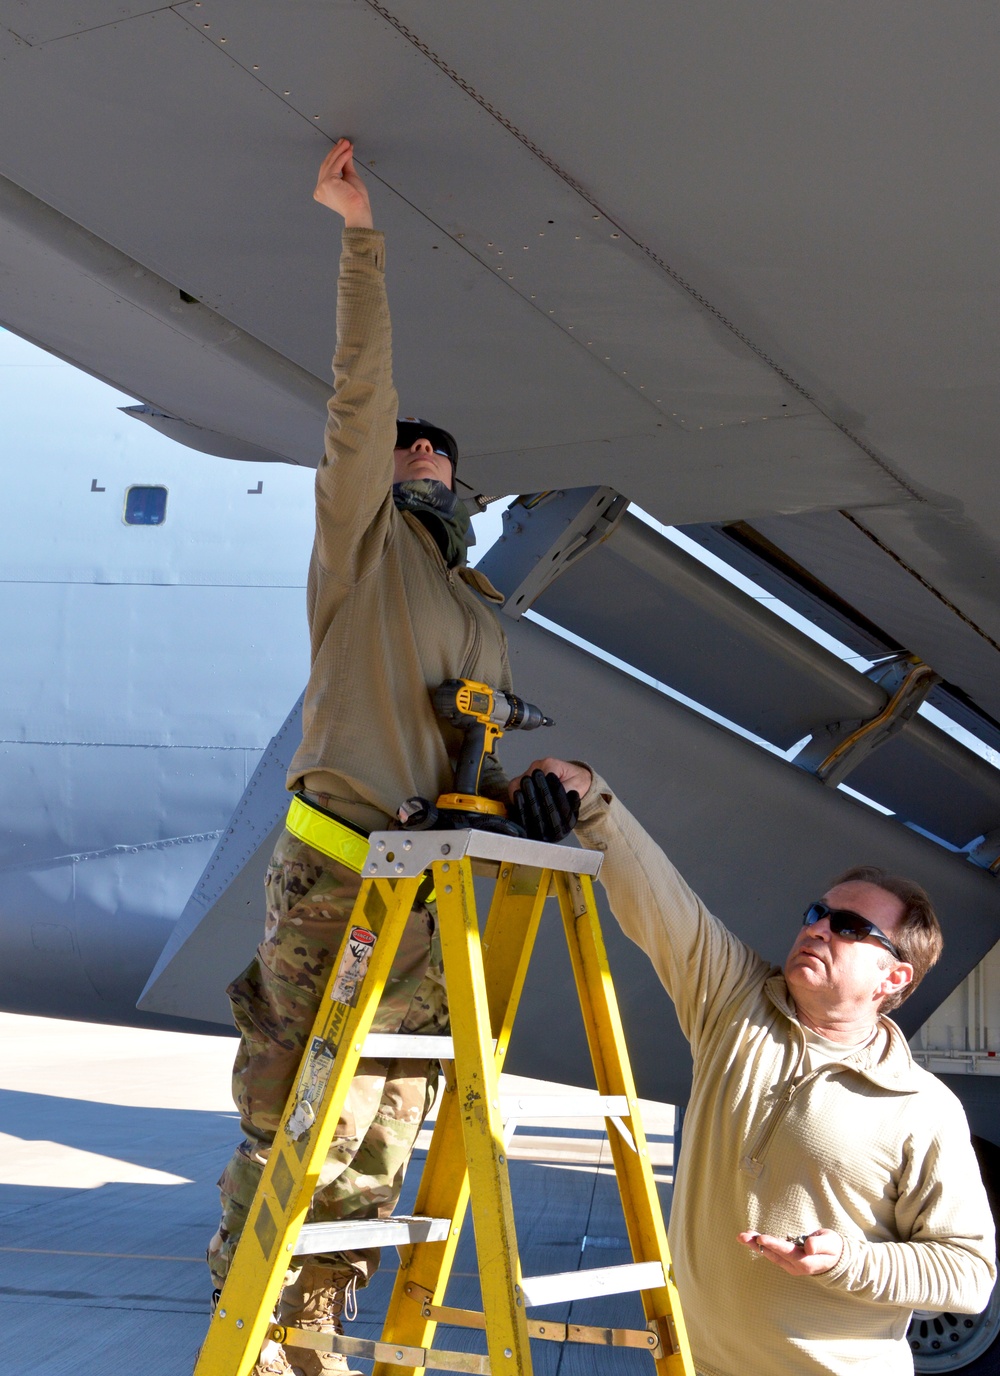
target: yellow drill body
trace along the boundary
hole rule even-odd
[[[478,791],[484,758],[494,752],[496,743],[507,729],[531,729],[552,723],[538,708],[513,695],[500,692],[483,683],[464,679],[453,679],[441,684],[434,694],[434,705],[438,715],[463,732],[463,743],[455,775],[453,792],[440,795],[436,805],[439,810],[468,812],[506,818],[507,812],[504,803],[483,797]]]

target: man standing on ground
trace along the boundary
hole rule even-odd
[[[338,296],[335,388],[316,485],[316,532],[306,596],[313,658],[303,716],[303,741],[290,767],[288,786],[344,839],[342,859],[315,849],[286,829],[266,872],[266,933],[255,958],[229,988],[241,1041],[234,1068],[234,1092],[245,1137],[220,1179],[224,1217],[208,1251],[213,1284],[221,1288],[278,1126],[317,1007],[362,881],[348,859],[360,836],[390,826],[403,799],[449,792],[461,737],[436,718],[430,694],[444,680],[466,676],[511,691],[505,638],[487,602],[503,601],[483,575],[464,566],[469,517],[453,491],[457,447],[449,434],[422,422],[397,422],[382,236],[373,226],[367,191],[355,169],[351,143],[341,138],[321,167],[314,196],[345,219]],[[311,1222],[389,1214],[398,1197],[407,1160],[437,1086],[436,1062],[361,1060],[309,1216]],[[372,1028],[374,1032],[446,1033],[448,1016],[434,906],[416,902]],[[341,1331],[341,1311],[378,1266],[378,1248],[309,1259],[286,1284],[279,1309],[281,1322],[322,1331]],[[268,1343],[255,1371],[270,1376],[329,1376],[350,1370],[344,1357],[296,1348],[287,1352]],[[506,798],[506,781],[495,759],[485,757],[481,788],[489,797]]]
[[[885,1014],[910,992],[941,954],[941,932],[927,894],[917,884],[869,866],[847,872],[810,908],[782,969],[769,965],[713,917],[604,781],[580,765],[549,759],[531,767],[553,772],[583,799],[576,832],[583,845],[606,852],[601,874],[614,914],[627,935],[651,957],[693,1050],[694,1074],[669,1228],[674,1273],[700,1376],[801,1376],[912,1373],[906,1335],[913,1308],[976,1314],[988,1303],[995,1275],[994,1228],[961,1104],[939,1080],[914,1064],[901,1030]]]

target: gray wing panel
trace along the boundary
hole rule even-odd
[[[793,627],[631,515],[626,515],[604,543],[560,576],[534,604],[534,610],[748,730],[785,750],[825,722],[873,716],[887,701],[883,691]]]
[[[535,520],[536,510],[517,503],[505,513],[505,538],[488,553],[482,567],[509,598],[504,610],[513,616],[520,569],[551,568],[559,575],[534,599],[533,608],[587,641],[755,735],[784,749],[813,734],[817,748],[800,754],[796,762],[814,769],[835,743],[878,715],[889,701],[885,688],[824,648],[761,601],[738,588],[630,514],[623,515],[605,540],[559,570],[559,549],[576,493],[549,502],[556,533]],[[915,825],[960,848],[1000,827],[1000,771],[928,719],[918,715],[870,755],[857,750],[847,772],[850,786],[896,813],[900,821]],[[816,599],[803,609],[815,621]],[[716,532],[711,544],[727,543],[724,533]],[[761,565],[769,582],[775,584],[774,570]]]
[[[903,820],[916,824],[954,846],[963,847],[1000,826],[1000,770],[966,748],[922,718],[916,717],[898,734],[861,762],[848,776],[850,786],[892,808]]]
[[[871,513],[830,512],[754,519],[751,526],[784,554],[900,644],[932,666],[949,683],[958,687],[994,718],[1000,718],[1000,660],[997,625],[980,625],[963,613],[964,602],[956,606],[936,590],[934,582],[918,572],[921,560],[910,567],[866,528],[877,524]],[[934,550],[929,531],[925,551],[936,559],[935,579],[949,564],[943,553]],[[981,596],[996,598],[996,576],[980,580]]]
[[[774,962],[782,962],[807,906],[847,866],[870,861],[910,876],[928,887],[940,914],[947,941],[941,962],[900,1010],[897,1019],[909,1036],[1000,937],[1000,889],[992,877],[908,829],[636,681],[523,619],[508,626],[515,687],[544,708],[558,703],[558,722],[542,738],[509,735],[500,747],[510,774],[541,753],[585,760],[612,776],[608,780],[710,907],[739,936]],[[579,1083],[590,1083],[585,1047],[572,1004],[570,978],[560,923],[553,915],[543,922],[539,951],[529,973],[522,1013],[511,1046],[508,1069]],[[611,923],[606,932],[640,1094],[674,1103],[686,1099],[690,1062],[672,1008],[646,960]]]

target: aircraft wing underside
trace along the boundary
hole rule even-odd
[[[988,868],[1000,855],[1000,772],[924,715],[899,716],[921,696],[903,661],[914,655],[934,673],[927,701],[990,746],[1000,746],[1000,503],[993,462],[1000,382],[995,364],[998,191],[993,168],[1000,38],[988,10],[918,1],[844,10],[780,3],[674,8],[643,0],[624,11],[598,3],[494,8],[379,0],[199,0],[159,7],[135,0],[0,1],[0,323],[138,398],[137,418],[210,455],[311,465],[318,460],[335,327],[337,222],[310,199],[316,167],[336,136],[355,138],[386,248],[400,411],[436,418],[459,436],[466,497],[556,493],[513,510],[489,569],[512,599],[694,701],[783,753],[811,735],[812,769],[779,757],[531,624],[510,618],[517,685],[559,720],[543,749],[594,760],[715,908],[775,957],[802,907],[839,867],[874,854],[930,883],[951,923],[946,961],[904,1011],[914,1027],[1000,936],[1000,893]],[[251,830],[239,810],[213,861],[229,849],[231,897],[202,878],[146,989],[144,1007],[197,1020],[224,1020],[221,973],[249,941],[250,874],[281,814],[276,756],[266,806]],[[580,516],[572,489],[607,487],[740,572],[877,668],[863,674],[622,509],[579,558],[529,514]],[[661,996],[639,960],[626,955],[633,1005]],[[885,818],[832,786],[841,779],[896,814]],[[536,750],[531,739],[506,743],[511,766]],[[676,1086],[650,1063],[644,1093]],[[531,574],[547,558],[558,578]]]

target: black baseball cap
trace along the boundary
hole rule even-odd
[[[448,431],[416,417],[408,416],[397,419],[397,429],[396,448],[409,450],[418,439],[426,439],[430,442],[434,452],[448,458],[452,464],[453,470],[457,469],[458,449],[455,439]]]

